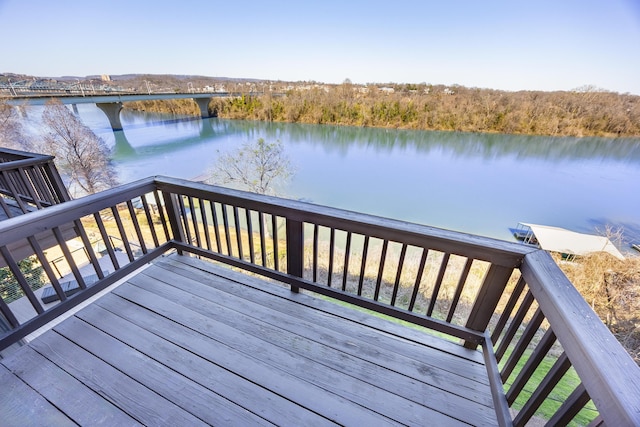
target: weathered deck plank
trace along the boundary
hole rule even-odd
[[[127,344],[143,354],[151,354],[159,362],[173,367],[177,372],[219,394],[221,398],[228,400],[227,405],[236,406],[245,411],[243,407],[255,413],[265,420],[287,424],[327,425],[332,423],[318,415],[290,402],[278,394],[256,384],[212,361],[220,358],[219,343],[209,341],[187,328],[182,328],[171,320],[154,315],[150,311],[143,312],[133,309],[133,304],[111,295],[104,299],[104,308],[96,306],[78,314],[82,319],[90,323],[98,324],[108,332],[115,333]],[[229,417],[238,425],[256,424],[239,421],[249,417],[243,414],[243,418]],[[125,334],[121,333],[123,327],[128,328],[130,333]],[[215,402],[211,402],[210,410],[215,410]],[[164,338],[152,333],[159,332]]]
[[[4,426],[21,426],[28,425],[27,420],[38,420],[40,425],[75,426],[76,424],[38,393],[23,382],[9,370],[0,364],[0,383],[2,387],[0,394],[0,410],[1,424]]]
[[[216,337],[219,332],[219,325],[207,316],[201,316],[180,304],[173,306],[169,300],[133,286],[128,285],[116,290],[116,294],[132,301],[144,300],[147,307],[161,315],[172,313],[172,319],[190,324],[191,328],[173,328],[158,317],[144,325],[164,335],[169,335],[171,340],[182,346],[188,346],[189,350],[213,363],[233,372],[242,377],[276,393],[310,410],[321,414],[331,420],[340,424],[352,425],[362,422],[372,423],[380,425],[395,425],[393,421],[380,416],[376,408],[370,409],[356,404],[342,396],[324,388],[324,384],[317,384],[323,379],[319,377],[315,378],[315,382],[302,380],[296,375],[297,370],[290,366],[284,370],[276,368],[267,361],[263,360],[273,349],[265,342],[255,355],[251,356],[224,341],[208,340],[198,330],[211,330]],[[362,390],[363,393],[373,392],[371,388]],[[341,384],[350,386],[342,379]]]
[[[297,302],[307,307],[312,307],[320,313],[328,313],[327,319],[347,319],[355,325],[364,326],[363,330],[373,329],[383,332],[382,336],[391,336],[399,338],[401,342],[413,341],[417,343],[416,347],[423,351],[425,346],[436,349],[440,353],[444,352],[456,355],[462,358],[475,361],[480,364],[484,364],[484,360],[481,352],[464,348],[460,345],[404,326],[398,323],[390,322],[362,311],[352,310],[345,311],[340,305],[332,304],[327,304],[325,300],[316,298],[310,298],[304,293],[292,294],[287,287],[269,288],[269,293]],[[196,276],[199,277],[207,277],[211,274],[220,274],[220,267],[208,262],[203,262],[196,258],[188,257],[178,258],[170,257],[158,260],[158,264],[166,263],[172,266],[171,271],[179,272],[186,265],[209,274]],[[249,277],[239,272],[226,269],[224,276],[232,281],[263,292],[265,289],[263,281],[257,278]],[[389,345],[392,349],[396,348],[396,342],[389,339]],[[481,381],[488,383],[487,379],[483,377]],[[350,328],[344,332],[352,331]],[[360,329],[354,328],[355,332]],[[455,368],[450,370],[455,372]]]
[[[26,425],[50,413],[72,423],[133,425],[138,423],[158,425],[331,425],[335,423],[346,425],[496,425],[496,420],[484,365],[475,351],[378,318],[283,288],[193,258],[176,256],[163,259],[59,325],[2,362],[2,379],[20,389],[27,400],[40,400],[42,410],[23,415]],[[0,402],[8,405],[11,400],[4,388],[0,393]],[[89,408],[84,415],[79,413],[83,406]]]
[[[250,334],[258,334],[266,340],[294,353],[292,360],[303,358],[311,359],[315,366],[324,366],[324,370],[331,369],[361,381],[372,383],[412,401],[439,411],[449,411],[465,422],[490,423],[495,421],[491,398],[487,396],[488,386],[476,383],[462,376],[442,372],[431,360],[431,365],[372,345],[363,340],[342,334],[345,321],[341,318],[343,327],[328,328],[321,322],[312,323],[289,315],[302,307],[295,304],[284,313],[227,294],[235,285],[227,280],[219,284],[224,290],[217,290],[212,282],[207,285],[199,283],[205,278],[198,277],[198,282],[185,277],[175,277],[171,272],[163,272],[163,276],[156,276],[153,281],[143,279],[144,275],[135,278],[133,283],[151,289],[171,299],[184,299],[184,305],[209,317],[213,317],[228,324],[231,329],[225,342],[239,336],[238,329]],[[163,280],[182,287],[183,291],[176,294],[173,287],[159,285]],[[286,356],[276,353],[273,363],[284,362]],[[445,365],[453,358],[436,358],[438,363]],[[433,357],[428,351],[420,356],[425,360]],[[481,403],[475,406],[469,405],[469,400]],[[216,336],[220,333],[219,325],[216,329]],[[148,273],[155,277],[158,271]],[[189,290],[195,294],[189,297]],[[248,340],[244,338],[239,343],[243,343]]]
[[[75,422],[81,425],[126,426],[135,426],[140,424],[116,406],[51,362],[30,347],[24,347],[20,358],[10,358],[1,362],[26,384],[38,392]]]
[[[162,397],[142,384],[133,380],[116,367],[112,366],[63,337],[51,330],[30,343],[31,347],[96,392],[100,394],[144,425],[207,425],[183,409]],[[66,392],[65,397],[69,399],[74,397]]]

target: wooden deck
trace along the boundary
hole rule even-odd
[[[193,258],[174,255],[162,259],[0,362],[0,416],[2,425],[243,425],[466,425],[497,425],[486,369],[481,353],[407,327],[306,294],[295,294],[286,288]]]

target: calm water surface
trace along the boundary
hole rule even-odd
[[[279,190],[286,196],[321,204],[445,228],[510,240],[509,227],[514,227],[519,221],[552,225],[583,232],[594,232],[594,228],[608,224],[625,226],[628,239],[640,240],[640,139],[613,140],[598,138],[561,138],[482,134],[393,130],[316,125],[282,124],[217,119],[199,120],[123,111],[121,115],[124,131],[113,134],[103,113],[94,105],[78,105],[81,119],[111,146],[120,181],[124,183],[152,175],[165,175],[190,179],[204,174],[213,163],[218,151],[227,151],[261,137],[268,141],[281,140],[297,171],[287,187]]]

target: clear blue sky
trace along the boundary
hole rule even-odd
[[[587,84],[618,92],[640,94],[640,0],[429,0],[362,1],[336,0],[314,1],[297,0],[223,1],[208,0],[152,1],[122,0],[0,0],[0,71],[46,76],[138,73],[199,75],[282,80],[312,80],[337,84],[348,78],[357,83],[380,82],[450,84],[510,90],[568,90]]]

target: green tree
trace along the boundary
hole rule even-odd
[[[213,184],[230,184],[241,189],[260,194],[276,194],[276,188],[287,182],[293,173],[293,167],[284,150],[283,144],[279,141],[269,143],[260,137],[256,142],[244,144],[234,152],[220,153],[207,181]]]

